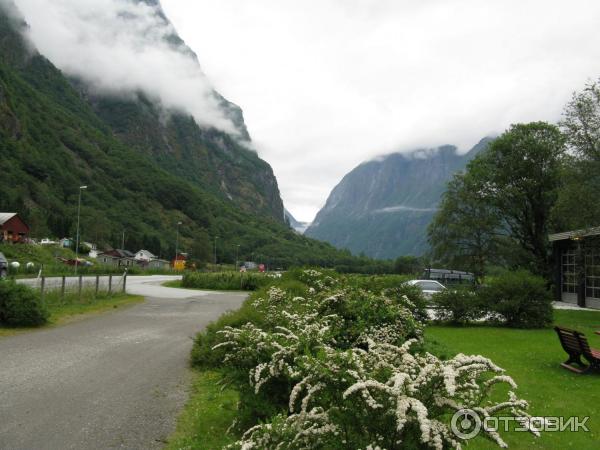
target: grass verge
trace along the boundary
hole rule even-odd
[[[98,297],[83,296],[81,301],[70,301],[68,295],[65,302],[58,302],[52,301],[48,303],[48,307],[50,316],[47,324],[41,327],[7,327],[0,324],[0,338],[17,334],[63,325],[86,317],[90,315],[102,313],[134,304],[144,302],[143,296],[136,296],[125,294],[117,294],[109,296],[100,294]]]
[[[194,379],[191,390],[190,398],[178,420],[176,431],[170,437],[166,446],[166,450],[210,450],[219,449],[234,442],[234,437],[228,434],[228,430],[236,416],[238,397],[236,390],[224,388],[221,384],[222,378],[218,371],[195,371]]]
[[[600,374],[578,375],[563,369],[559,364],[567,358],[553,329],[528,330],[475,326],[462,327],[440,326],[429,326],[426,330],[426,336],[434,352],[450,356],[458,353],[479,354],[491,359],[508,373],[518,384],[517,394],[530,402],[530,413],[535,416],[590,417],[586,424],[590,432],[544,432],[538,440],[528,433],[522,432],[500,433],[512,449],[593,449],[600,441]],[[600,337],[593,332],[600,329],[600,312],[556,310],[554,322],[558,325],[576,329],[585,333],[591,346],[600,349]],[[489,442],[482,439],[475,439],[469,444],[470,449],[487,449],[492,448]]]

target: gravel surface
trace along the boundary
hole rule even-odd
[[[146,303],[96,316],[64,326],[0,339],[0,449],[148,449],[161,448],[174,426],[177,415],[185,403],[190,377],[188,365],[193,335],[226,311],[238,308],[246,297],[243,293],[228,294],[165,288],[158,285],[171,277],[128,277],[128,292],[147,296]]]

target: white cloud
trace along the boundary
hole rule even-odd
[[[452,0],[302,0],[163,0],[163,7],[184,39],[195,51],[220,92],[244,108],[246,120],[260,153],[275,169],[286,205],[299,220],[310,220],[342,176],[358,164],[384,152],[451,144],[466,150],[487,134],[500,133],[513,122],[540,120],[556,121],[572,91],[581,88],[588,78],[600,77],[600,3],[595,0]]]
[[[193,115],[198,123],[219,128],[229,132],[235,132],[234,126],[225,116],[212,94],[212,87],[193,55],[166,40],[175,31],[161,14],[159,7],[136,1],[120,0],[14,0],[30,26],[30,38],[40,52],[66,73],[80,77],[97,91],[121,95],[126,95],[141,90],[160,102],[164,108],[185,111]]]
[[[162,0],[164,9],[182,37],[199,56],[200,62],[218,91],[242,107],[258,153],[274,167],[286,205],[298,220],[310,221],[340,178],[355,166],[382,153],[453,144],[465,151],[485,135],[500,133],[512,123],[537,120],[557,121],[572,91],[581,88],[588,79],[600,76],[600,3],[595,0],[420,0]],[[40,50],[64,71],[84,77],[98,89],[123,92],[141,89],[155,94],[166,107],[188,110],[201,123],[229,130],[233,128],[210,96],[211,85],[191,56],[174,50],[162,38],[173,31],[150,6],[136,0],[15,0],[31,26],[31,37]]]

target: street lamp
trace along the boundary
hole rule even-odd
[[[88,186],[80,186],[79,189],[78,207],[77,222],[76,243],[76,247],[75,270],[75,275],[77,275],[79,261],[78,260],[78,255],[80,235],[80,215],[81,207],[82,191],[88,188],[86,187]]]
[[[183,224],[182,223],[180,220],[177,224],[176,230],[176,245],[175,252],[176,250],[175,261],[175,269],[177,269],[178,255],[178,248],[179,230],[179,226]]]

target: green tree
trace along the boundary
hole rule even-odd
[[[394,262],[394,272],[400,274],[414,274],[419,272],[423,267],[423,263],[421,258],[415,256],[409,255],[404,255],[398,257]]]
[[[496,209],[480,195],[480,180],[474,180],[470,173],[464,174],[456,174],[448,184],[448,188],[442,198],[439,210],[428,229],[429,241],[431,245],[433,258],[455,269],[464,269],[473,273],[480,282],[485,274],[487,265],[492,261],[496,263],[501,233],[501,219]]]
[[[442,201],[441,207],[431,226],[429,234],[434,254],[443,260],[468,267],[480,277],[485,273],[485,266],[495,254],[497,258],[503,249],[517,247],[511,262],[525,266],[539,274],[549,275],[550,253],[547,235],[551,227],[551,212],[556,203],[562,180],[566,148],[563,135],[556,126],[542,122],[514,125],[490,144],[486,150],[469,163],[466,174],[455,177]],[[525,262],[520,256],[525,254]]]
[[[543,122],[513,125],[508,131],[492,142],[487,150],[469,164],[469,172],[481,186],[480,192],[485,202],[494,208],[501,218],[504,226],[510,236],[530,256],[529,267],[536,273],[547,275],[550,269],[550,248],[547,235],[550,229],[551,212],[556,202],[561,184],[566,149],[564,137],[556,126]]]
[[[575,93],[565,108],[563,120],[560,124],[572,156],[568,160],[563,177],[564,181],[564,187],[561,191],[553,215],[553,219],[561,230],[571,230],[600,225],[600,202],[596,199],[600,198],[600,86],[598,82],[592,82],[587,85],[582,92]]]

